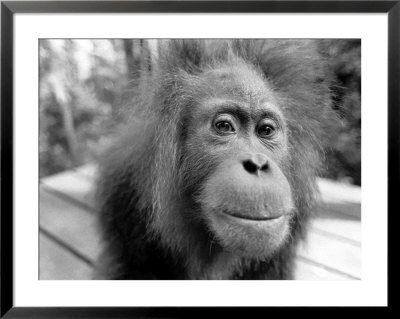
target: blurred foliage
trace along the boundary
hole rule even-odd
[[[125,94],[129,82],[127,58],[122,40],[40,40],[40,134],[39,139],[40,177],[45,176],[80,165],[95,158],[104,148],[108,136],[112,133],[112,129],[119,120],[120,114],[118,106],[122,105],[121,99]],[[130,45],[134,45],[134,41],[129,41]]]
[[[94,159],[103,151],[113,133],[113,129],[124,119],[121,106],[127,103],[129,96],[129,84],[137,74],[141,60],[141,54],[145,44],[143,40],[78,40],[40,40],[40,134],[39,138],[40,172],[41,177],[53,174],[77,166]],[[361,109],[360,104],[361,82],[361,44],[359,40],[322,40],[320,50],[326,57],[335,73],[336,84],[333,88],[335,94],[334,107],[342,121],[342,126],[337,129],[337,135],[333,136],[329,148],[326,153],[327,170],[325,176],[357,184],[361,184]]]
[[[342,125],[336,129],[336,134],[331,137],[330,144],[330,148],[326,150],[326,165],[325,176],[330,178],[361,185],[361,41],[356,39],[354,40],[324,40],[321,44],[321,51],[327,58],[334,72],[336,82],[333,89],[334,93],[334,108],[341,119]]]

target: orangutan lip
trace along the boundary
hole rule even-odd
[[[258,216],[252,216],[244,215],[236,213],[232,213],[225,210],[222,210],[223,213],[232,217],[249,220],[258,221],[268,221],[277,219],[283,216],[283,215],[272,216],[268,217],[261,216],[257,217]]]

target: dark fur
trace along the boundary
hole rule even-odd
[[[134,120],[124,137],[109,153],[102,164],[98,199],[100,206],[100,221],[106,247],[100,263],[102,277],[113,279],[210,279],[214,278],[237,279],[291,279],[296,245],[304,235],[308,217],[314,205],[316,192],[315,177],[319,168],[321,148],[321,139],[329,123],[331,98],[330,81],[325,65],[317,51],[317,42],[303,40],[208,41],[188,41],[161,41],[156,66],[148,73],[144,74],[135,89],[135,99],[133,103]],[[266,260],[259,260],[237,257],[220,257],[221,250],[206,230],[206,226],[185,211],[198,209],[185,196],[198,188],[204,178],[200,172],[211,172],[213,163],[206,158],[200,158],[197,176],[185,179],[185,140],[189,133],[182,124],[190,113],[190,107],[195,107],[194,87],[200,73],[222,64],[235,63],[231,61],[242,61],[253,66],[264,74],[266,79],[285,102],[282,110],[289,127],[289,158],[285,164],[287,177],[292,190],[296,213],[291,224],[291,235],[286,244],[272,257]]]

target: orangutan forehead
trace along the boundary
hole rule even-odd
[[[205,80],[211,84],[217,94],[219,95],[223,92],[234,97],[241,97],[246,100],[255,102],[255,101],[268,98],[268,96],[273,96],[272,91],[264,77],[254,69],[246,64],[242,63],[234,66],[222,66],[221,68],[205,73]]]

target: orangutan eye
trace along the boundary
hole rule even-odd
[[[222,120],[215,123],[215,125],[216,129],[220,132],[224,133],[235,132],[235,130],[233,126],[230,122],[225,120]]]
[[[257,131],[258,135],[262,138],[267,138],[272,136],[275,132],[275,128],[273,125],[269,124],[264,124],[260,126]]]

